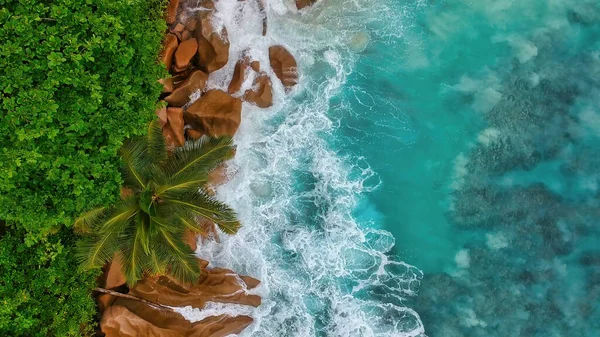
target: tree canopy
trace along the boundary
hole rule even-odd
[[[166,25],[162,18],[164,0],[133,0],[124,1],[102,0],[0,0],[0,120],[0,218],[26,228],[30,239],[40,239],[54,227],[71,224],[74,217],[93,206],[110,204],[118,198],[121,182],[118,150],[126,138],[144,133],[147,123],[154,118],[154,109],[162,87],[156,81],[167,73],[157,60],[162,37]]]
[[[90,293],[96,284],[97,271],[77,272],[78,263],[72,251],[75,239],[70,230],[64,229],[58,233],[42,239],[37,245],[29,247],[25,244],[24,230],[10,231],[0,239],[0,336],[71,336],[92,335],[96,304]]]
[[[160,126],[155,122],[150,125],[147,136],[132,138],[126,142],[120,152],[123,159],[122,175],[127,193],[123,193],[122,200],[113,206],[93,209],[77,219],[75,225],[77,230],[88,234],[78,245],[78,255],[85,269],[100,268],[112,259],[116,252],[121,257],[123,271],[128,283],[132,285],[146,273],[155,274],[170,274],[184,282],[196,281],[200,272],[198,262],[191,249],[184,241],[185,230],[200,234],[205,231],[202,221],[217,225],[225,233],[234,234],[240,225],[233,210],[213,197],[204,189],[211,171],[226,160],[231,158],[235,152],[231,139],[226,137],[217,139],[205,137],[198,141],[186,143],[183,147],[175,148],[169,155]]]

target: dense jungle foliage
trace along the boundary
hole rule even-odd
[[[73,248],[77,239],[71,229],[74,218],[84,211],[93,207],[110,204],[119,198],[121,160],[117,152],[126,138],[146,132],[148,122],[153,119],[156,102],[161,90],[157,80],[165,76],[166,70],[156,61],[165,27],[163,16],[165,0],[0,0],[0,220],[0,336],[69,336],[90,335],[96,310],[91,291],[95,284],[96,271],[82,272],[78,269]]]
[[[65,225],[70,226],[74,217],[92,207],[109,204],[117,199],[122,180],[119,173],[120,161],[117,152],[126,138],[144,133],[148,122],[153,119],[156,101],[162,87],[157,82],[167,71],[156,62],[165,25],[162,15],[163,2],[158,0],[115,1],[107,0],[0,0],[0,91],[1,95],[0,120],[0,218],[25,228],[32,239],[42,238],[50,229]]]

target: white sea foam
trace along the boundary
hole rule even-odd
[[[172,309],[188,318],[192,322],[197,322],[202,320],[211,316],[228,315],[233,317],[243,315],[248,315],[252,313],[252,307],[236,304],[227,303],[207,302],[205,306],[201,309],[195,309],[190,306],[182,307],[172,307]]]
[[[366,0],[330,1],[298,14],[291,1],[281,0],[264,1],[268,20],[268,35],[261,37],[261,15],[254,1],[220,0],[217,4],[219,20],[228,29],[231,46],[229,64],[209,76],[208,87],[224,89],[228,85],[237,57],[244,52],[261,62],[261,68],[273,77],[275,103],[272,108],[263,109],[244,103],[243,121],[236,135],[237,154],[230,164],[231,181],[217,190],[219,198],[236,208],[243,226],[236,236],[222,236],[221,243],[209,242],[200,246],[197,253],[213,265],[230,268],[263,281],[254,291],[262,297],[264,303],[257,308],[210,304],[210,314],[251,315],[255,321],[241,336],[424,336],[424,329],[417,313],[404,305],[405,298],[414,295],[422,275],[419,270],[388,256],[394,242],[390,233],[367,227],[353,216],[357,206],[375,214],[374,206],[368,205],[359,196],[375,187],[369,181],[376,175],[368,166],[354,158],[342,157],[329,148],[327,140],[338,125],[328,117],[329,101],[339,92],[352,68],[356,56],[349,46],[356,42],[356,35],[367,31],[367,24],[389,8]],[[268,46],[282,43],[296,58],[299,65],[300,80],[296,88],[287,96],[269,66]],[[185,308],[179,310],[188,318],[195,321],[207,316],[207,312]],[[398,29],[381,29],[364,36],[379,37],[398,34]]]

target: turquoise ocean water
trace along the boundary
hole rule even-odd
[[[241,18],[257,14],[252,5],[223,0],[219,5],[222,12],[235,11],[238,19],[224,19],[229,31],[244,32],[239,41],[232,40],[232,54],[246,50],[267,65],[266,47],[281,42],[297,56],[301,76],[299,85],[288,98],[275,83],[276,105],[266,112],[245,105],[243,124],[236,138],[239,152],[231,169],[233,178],[218,194],[237,209],[244,224],[238,236],[228,238],[200,254],[215,262],[262,279],[263,306],[249,313],[239,308],[227,309],[250,314],[256,319],[244,336],[401,336],[468,337],[473,336],[600,337],[600,74],[600,2],[596,0],[461,0],[399,1],[327,0],[299,14],[284,0],[266,2],[270,33],[261,38],[259,25],[246,26]]]
[[[364,197],[379,214],[384,227],[396,237],[395,252],[405,261],[424,271],[419,294],[412,307],[420,314],[428,336],[600,336],[600,201],[598,192],[600,152],[600,2],[596,1],[436,1],[415,9],[400,40],[374,39],[362,54],[339,99],[339,108],[333,107],[333,114],[342,118],[332,146],[365,159],[382,182],[378,188]]]

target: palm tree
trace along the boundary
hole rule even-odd
[[[209,172],[234,155],[235,149],[230,138],[208,139],[192,142],[168,152],[161,129],[155,122],[150,124],[147,136],[134,138],[124,144],[120,152],[123,160],[122,174],[124,187],[132,191],[128,196],[124,195],[118,203],[110,207],[101,207],[85,213],[75,221],[76,229],[87,235],[79,242],[77,253],[83,268],[90,269],[101,267],[111,260],[115,253],[120,255],[123,265],[123,272],[130,286],[146,274],[169,274],[182,282],[194,282],[200,274],[200,268],[191,248],[182,240],[186,230],[203,235],[202,220],[216,224],[224,233],[231,234],[236,233],[240,225],[233,210],[207,193],[203,186],[207,183]]]

